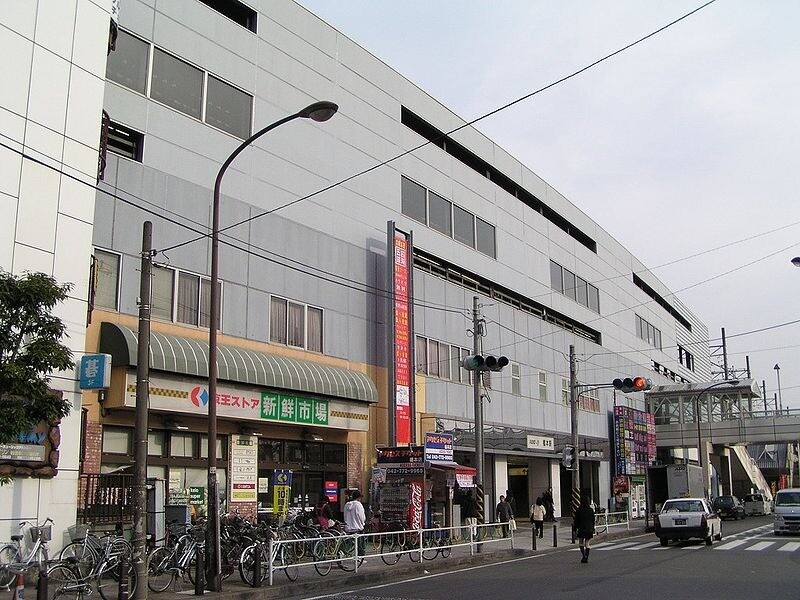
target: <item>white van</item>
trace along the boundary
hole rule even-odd
[[[746,515],[767,515],[771,510],[771,503],[769,498],[766,494],[758,493],[752,493],[744,496],[742,499]]]
[[[774,533],[776,536],[785,533],[793,533],[800,534],[800,488],[790,488],[777,491],[773,501],[774,523]]]

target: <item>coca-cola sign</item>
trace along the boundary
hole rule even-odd
[[[421,529],[422,527],[423,504],[422,485],[416,482],[409,483],[410,491],[409,514],[409,525],[410,529]]]

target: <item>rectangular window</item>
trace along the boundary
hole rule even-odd
[[[200,326],[206,328],[210,327],[211,319],[211,301],[210,297],[211,289],[211,279],[201,278],[200,295],[199,309],[200,311]],[[221,282],[218,282],[218,287],[220,307],[221,307]]]
[[[107,59],[106,78],[141,94],[146,94],[147,76],[150,44],[120,29],[116,41],[116,49],[110,53]]]
[[[454,239],[467,245],[474,248],[475,244],[474,226],[474,216],[466,210],[454,205],[453,207],[454,219]]]
[[[574,273],[566,269],[563,269],[564,285],[564,294],[572,300],[576,300],[576,279]]]
[[[466,351],[457,346],[450,346],[450,379],[455,382],[463,383],[467,383],[468,381],[467,371],[461,366],[463,357]]]
[[[438,345],[440,377],[444,379],[450,379],[450,357],[449,352],[450,346],[447,344],[439,342]]]
[[[594,286],[588,283],[588,306],[590,309],[600,315],[599,300],[599,290]]]
[[[155,318],[172,321],[173,309],[174,279],[174,270],[167,268],[154,266],[152,270],[151,297],[151,316]]]
[[[199,0],[204,4],[245,28],[255,33],[257,32],[257,13],[239,0]]]
[[[511,374],[512,394],[517,395],[521,395],[521,372],[519,363],[511,363]]]
[[[303,348],[305,344],[305,307],[300,304],[289,302],[288,309],[287,345]]]
[[[401,179],[401,210],[403,214],[423,224],[427,224],[427,216],[426,189],[420,185],[403,176]]]
[[[142,163],[143,153],[143,145],[144,135],[139,132],[122,125],[114,122],[110,122],[108,132],[107,149],[114,153]]]
[[[225,444],[226,436],[217,436],[216,445],[217,446],[216,453],[216,458],[221,460],[227,456],[225,452]],[[198,457],[208,459],[208,435],[200,435],[200,453]]]
[[[199,314],[200,277],[186,273],[180,272],[178,276],[177,310],[176,319],[179,322],[196,326],[198,324]]]
[[[588,307],[588,293],[587,282],[583,279],[579,277],[576,277],[576,301],[580,304],[584,306]]]
[[[485,254],[493,258],[496,258],[496,250],[495,227],[479,218],[476,217],[476,249],[480,252]]]
[[[417,335],[415,345],[416,372],[424,374],[428,373],[428,342],[427,338]]]
[[[133,429],[109,427],[103,427],[102,440],[102,453],[127,454],[131,454],[132,447]]]
[[[322,309],[310,307],[307,308],[307,350],[322,353],[323,351],[323,316]]]
[[[447,235],[448,237],[452,237],[452,204],[437,194],[429,192],[428,198],[429,220],[430,227]]]
[[[94,275],[94,306],[104,308],[115,310],[118,308],[118,293],[119,279],[120,259],[119,255],[100,250],[95,250]]]
[[[570,390],[569,379],[565,378],[561,378],[561,390],[562,404],[569,406],[570,402]]]
[[[545,403],[547,400],[547,373],[544,371],[538,371],[538,378],[539,400]]]
[[[200,119],[202,115],[203,72],[183,61],[157,48],[154,52],[150,94],[151,98],[188,115]]]
[[[551,288],[556,291],[563,294],[564,286],[562,269],[560,265],[551,260],[550,263]]]
[[[429,351],[428,364],[430,376],[440,377],[440,363],[439,346],[438,342],[431,340],[428,345]]]
[[[283,344],[287,344],[287,300],[280,298],[272,297],[270,307],[270,341],[274,343]]]
[[[636,334],[638,338],[646,342],[650,345],[659,349],[662,349],[661,331],[645,320],[638,315],[635,315]]]
[[[170,456],[175,457],[195,457],[195,451],[196,435],[192,433],[170,433],[169,437],[170,441]]]
[[[164,456],[165,448],[165,431],[150,431],[148,434],[148,455],[160,457]]]
[[[473,373],[463,368],[463,361],[470,355],[470,351],[462,348],[461,351],[461,356],[460,365],[462,365],[460,369],[462,383],[473,384],[472,376],[473,378]]]
[[[251,133],[252,109],[252,96],[210,75],[207,81],[205,122],[242,139],[248,138]]]

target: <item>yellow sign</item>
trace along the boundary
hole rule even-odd
[[[273,476],[273,507],[274,515],[279,516],[285,516],[288,514],[289,500],[291,492],[292,474],[292,470],[275,470]]]

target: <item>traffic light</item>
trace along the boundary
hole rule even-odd
[[[642,377],[634,377],[632,378],[626,378],[622,379],[618,378],[614,379],[612,383],[614,388],[625,393],[645,391],[652,389],[652,383],[651,379]]]
[[[469,371],[499,371],[509,364],[509,360],[506,356],[480,355],[468,355],[462,362],[462,367]]]
[[[575,456],[574,454],[575,450],[573,446],[569,445],[564,447],[562,461],[563,466],[568,469],[572,468],[574,461]]]

